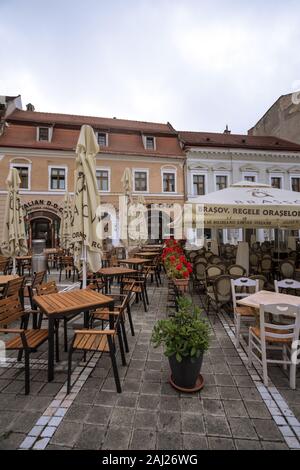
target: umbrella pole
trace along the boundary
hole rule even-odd
[[[83,244],[82,251],[82,273],[83,281],[82,288],[85,289],[87,285],[87,249],[86,245]]]
[[[13,259],[13,263],[12,274],[15,275],[16,273],[16,259],[14,255]]]

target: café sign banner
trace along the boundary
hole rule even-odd
[[[57,203],[53,201],[49,200],[39,199],[34,199],[36,200],[31,200],[26,202],[22,205],[23,211],[27,214],[37,210],[49,210],[56,213],[61,216],[63,212],[63,207],[62,207]]]
[[[226,189],[195,198],[191,201],[194,205],[195,220],[202,215],[204,218],[204,226],[208,228],[281,228],[300,229],[300,193],[291,191],[277,189],[267,185],[260,184],[249,182],[240,182]]]

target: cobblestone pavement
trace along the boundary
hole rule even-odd
[[[81,358],[75,354],[74,384],[71,395],[66,396],[66,354],[62,353],[61,361],[57,367],[54,382],[47,383],[46,345],[32,356],[31,394],[24,396],[24,378],[22,365],[17,364],[13,355],[6,367],[0,367],[0,449],[32,448],[37,449],[159,449],[165,450],[178,449],[192,450],[211,449],[278,449],[299,448],[300,426],[300,392],[289,390],[286,374],[277,366],[270,371],[272,382],[267,390],[263,385],[258,371],[247,368],[245,352],[242,347],[237,351],[232,342],[232,320],[226,315],[220,314],[212,324],[211,345],[204,359],[202,371],[205,381],[205,387],[201,392],[191,395],[178,393],[168,384],[169,372],[168,362],[161,350],[154,349],[150,343],[152,328],[157,320],[166,316],[167,287],[149,286],[149,312],[144,312],[142,305],[134,304],[132,310],[136,334],[133,338],[128,331],[130,353],[126,354],[127,366],[123,368],[118,357],[118,364],[123,393],[117,394],[108,356],[91,356],[86,363],[80,362]],[[81,324],[78,318],[69,324],[70,330]],[[196,293],[193,297],[195,303],[200,304],[200,298]]]

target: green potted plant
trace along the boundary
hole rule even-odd
[[[181,296],[178,300],[178,312],[172,317],[165,319],[159,320],[154,327],[152,335],[152,342],[155,348],[163,344],[165,349],[164,353],[168,357],[171,370],[171,382],[177,387],[182,389],[191,390],[195,389],[201,369],[204,352],[208,349],[209,345],[210,328],[208,323],[202,317],[199,307],[195,306],[189,298]]]

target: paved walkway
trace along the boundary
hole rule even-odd
[[[136,337],[128,334],[130,351],[127,355],[127,367],[122,367],[119,360],[119,370],[122,381],[123,394],[116,394],[109,356],[93,356],[85,363],[78,361],[73,374],[74,386],[70,395],[66,397],[66,356],[62,353],[62,361],[52,383],[47,383],[46,345],[40,353],[34,354],[30,396],[24,396],[24,378],[22,370],[12,357],[6,368],[0,368],[0,449],[30,448],[41,449],[184,449],[278,449],[299,448],[300,424],[298,420],[300,413],[300,391],[293,392],[289,390],[287,376],[276,366],[270,373],[273,382],[267,391],[263,385],[256,369],[247,370],[244,348],[237,351],[232,341],[232,326],[230,318],[221,314],[212,325],[211,347],[205,357],[202,370],[206,385],[201,392],[193,395],[179,394],[168,384],[169,370],[168,363],[161,350],[154,350],[150,343],[152,328],[157,320],[166,316],[167,288],[149,287],[150,307],[148,312],[144,313],[142,305],[134,304],[133,309]],[[199,295],[194,295],[194,301],[199,304]]]

